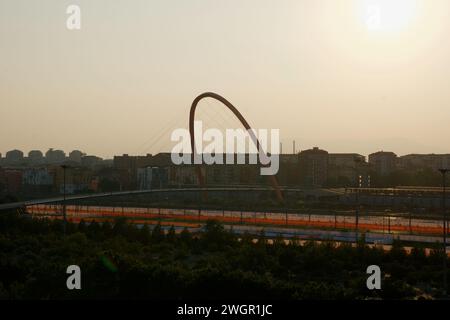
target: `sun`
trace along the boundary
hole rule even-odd
[[[367,28],[371,31],[390,32],[394,32],[402,30],[410,26],[417,14],[417,9],[418,5],[417,0],[364,0],[360,1],[363,20]]]

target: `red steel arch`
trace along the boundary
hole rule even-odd
[[[195,127],[194,129],[195,112],[198,104],[202,99],[207,98],[211,98],[217,100],[226,106],[239,120],[246,130],[250,130],[252,129],[246,120],[238,110],[227,100],[223,97],[215,93],[211,92],[205,92],[195,98],[192,104],[190,109],[189,122],[189,126],[190,138],[192,154],[192,163],[194,163],[194,157],[197,152],[195,145]],[[283,197],[277,180],[275,175],[271,175],[269,178],[271,184],[276,194],[278,200],[281,202],[283,201]],[[204,176],[199,165],[197,168],[197,174],[199,182],[201,187],[204,187]],[[256,147],[259,153],[261,147],[258,139],[256,137]]]

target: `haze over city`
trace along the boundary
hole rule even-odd
[[[291,141],[295,138],[299,150],[318,146],[331,152],[357,152],[365,155],[382,149],[400,153],[449,153],[450,94],[446,87],[450,81],[450,46],[443,40],[450,37],[450,27],[447,19],[450,3],[444,0],[428,1],[354,1],[285,0],[281,1],[217,1],[195,0],[183,2],[163,1],[44,1],[3,0],[0,4],[1,71],[0,80],[0,153],[16,148],[23,150],[58,148],[68,151],[78,149],[107,158],[123,153],[142,154],[170,150],[170,129],[187,126],[189,107],[195,96],[204,91],[217,91],[236,105],[254,128],[280,128],[285,152],[291,151]],[[66,7],[73,2],[81,7],[82,30],[70,31],[66,28]],[[380,9],[381,19],[376,27],[368,20],[368,10],[374,5]],[[168,131],[155,144],[150,141],[164,131]]]

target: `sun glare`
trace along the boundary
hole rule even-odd
[[[417,0],[362,0],[362,14],[364,22],[369,30],[374,31],[395,32],[407,28],[415,17],[417,12]]]

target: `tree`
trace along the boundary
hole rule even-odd
[[[176,238],[176,235],[174,226],[172,225],[168,231],[166,237],[167,241],[171,243],[174,243]]]
[[[144,224],[140,230],[139,238],[142,243],[145,244],[146,244],[150,243],[151,239],[151,234],[150,229],[148,225],[149,224]]]
[[[153,229],[152,231],[151,238],[154,243],[158,243],[164,240],[164,231],[163,231],[160,223],[158,223]]]
[[[89,236],[90,237],[97,240],[102,238],[103,231],[101,226],[94,220],[92,220],[88,227],[86,231]]]
[[[285,240],[281,233],[278,233],[276,237],[275,238],[273,243],[275,247],[285,246]]]
[[[242,234],[241,239],[241,243],[245,245],[252,245],[253,243],[253,237],[247,230]]]
[[[235,239],[234,235],[229,232],[225,230],[224,226],[215,220],[208,220],[205,225],[203,234],[202,235],[202,241],[203,245],[213,250],[217,250],[222,249],[226,246],[232,244]]]
[[[87,229],[86,223],[85,223],[84,219],[81,219],[81,220],[78,225],[78,232],[85,233],[86,233]]]
[[[125,236],[127,233],[127,223],[126,218],[119,218],[115,219],[114,225],[112,229],[112,231],[113,235],[117,236],[120,235]]]
[[[189,244],[191,242],[192,238],[192,236],[188,229],[185,227],[180,234],[180,239],[182,243]]]
[[[102,227],[101,229],[103,234],[107,237],[111,236],[112,234],[112,226],[110,222],[109,221],[105,221],[102,223]]]
[[[265,235],[265,231],[264,229],[260,229],[262,230],[260,231],[258,236],[258,240],[257,244],[260,246],[265,246],[267,243],[267,239]]]

